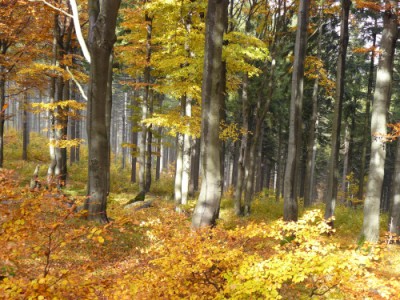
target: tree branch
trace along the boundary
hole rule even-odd
[[[88,99],[86,95],[82,86],[81,85],[76,79],[72,73],[67,66],[66,69],[69,74],[74,82],[78,88],[83,98],[87,101]]]
[[[72,15],[65,11],[55,6],[50,3],[49,3],[45,0],[27,0],[30,2],[41,2],[46,5],[52,8],[57,11],[58,11],[67,16],[73,18],[73,15]]]
[[[83,37],[79,20],[78,8],[77,7],[76,0],[69,0],[73,14],[73,21],[77,38],[82,50],[82,52],[87,62],[90,63],[91,59],[90,54],[85,41]]]

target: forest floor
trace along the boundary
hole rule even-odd
[[[152,200],[151,207],[138,210],[133,207],[125,208],[124,204],[134,197],[137,191],[137,185],[129,183],[129,170],[119,170],[115,163],[112,167],[112,193],[109,198],[108,215],[112,220],[111,224],[101,225],[85,221],[83,212],[76,213],[69,203],[72,199],[78,206],[83,203],[85,188],[85,152],[82,148],[82,161],[70,167],[69,182],[62,194],[55,190],[38,189],[31,191],[28,184],[37,163],[46,166],[47,160],[43,142],[39,136],[32,137],[28,162],[19,160],[20,138],[14,133],[6,135],[6,166],[0,170],[0,254],[0,299],[280,299],[400,299],[400,247],[390,242],[384,232],[388,219],[384,214],[381,219],[381,242],[375,245],[358,242],[362,224],[362,208],[354,209],[339,205],[336,212],[335,231],[331,232],[323,220],[321,203],[305,211],[302,207],[300,222],[286,224],[281,221],[283,201],[276,202],[273,195],[266,191],[257,195],[253,202],[252,214],[248,217],[237,217],[233,214],[232,191],[226,192],[222,201],[220,219],[216,228],[193,232],[190,227],[190,219],[195,203],[194,199],[183,209],[185,213],[177,213],[172,200],[173,184],[172,174],[165,174],[161,181],[154,182],[146,201]],[[43,166],[38,177],[44,182],[46,170]]]

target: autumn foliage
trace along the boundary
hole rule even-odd
[[[319,210],[310,210],[296,223],[284,223],[281,219],[268,223],[257,221],[242,221],[235,226],[222,220],[216,228],[193,231],[186,215],[176,213],[170,202],[155,200],[154,207],[144,210],[123,210],[119,203],[110,203],[114,220],[111,224],[101,227],[81,219],[84,212],[75,213],[76,208],[82,200],[78,198],[72,199],[55,191],[31,191],[21,186],[16,172],[2,169],[0,173],[0,231],[0,247],[6,251],[0,251],[0,298],[11,299],[78,299],[279,299],[298,299],[316,297],[329,299],[354,298],[392,299],[400,290],[398,281],[388,279],[378,267],[390,253],[388,246],[382,243],[380,247],[342,245],[332,239],[335,234],[325,222]]]

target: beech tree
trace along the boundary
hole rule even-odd
[[[111,116],[111,112],[109,104],[110,98],[111,75],[109,75],[112,71],[112,53],[114,44],[116,40],[115,30],[117,17],[121,0],[89,0],[89,38],[88,42],[91,60],[90,69],[90,75],[88,95],[88,113],[87,128],[89,153],[88,174],[88,196],[84,207],[88,212],[88,219],[103,222],[108,222],[106,211],[107,199],[109,184],[109,168],[110,164],[109,149],[109,128],[106,127],[111,121],[106,119]]]
[[[369,173],[366,191],[366,197],[364,205],[364,216],[362,234],[366,241],[377,242],[379,238],[379,226],[380,204],[386,153],[386,148],[383,144],[383,139],[386,135],[387,114],[391,96],[391,92],[395,46],[398,34],[398,1],[385,0],[385,10],[383,16],[383,22],[384,28],[382,33],[381,46],[381,50],[376,77],[376,84],[375,88],[371,119],[371,133],[372,137],[371,146],[371,153],[369,167]]]
[[[340,144],[340,135],[342,115],[342,107],[344,92],[347,47],[348,46],[349,34],[348,24],[349,20],[349,13],[351,4],[351,0],[342,0],[341,3],[342,6],[341,11],[341,24],[339,48],[339,54],[337,63],[336,78],[336,84],[335,103],[333,119],[331,154],[329,162],[327,189],[325,199],[326,203],[325,216],[326,220],[330,218],[334,215],[337,195],[338,173],[338,160]]]
[[[221,142],[219,138],[221,91],[224,87],[221,84],[223,36],[227,19],[228,0],[209,0],[208,4],[206,20],[205,49],[203,74],[202,97],[202,115],[201,157],[201,161],[202,180],[200,194],[193,214],[192,223],[192,227],[197,228],[215,225],[219,210],[222,186],[221,169],[220,146]]]
[[[296,35],[296,40],[294,54],[295,58],[293,67],[291,93],[289,130],[288,153],[285,170],[284,187],[284,221],[297,221],[298,215],[297,191],[298,177],[296,177],[300,164],[298,159],[301,145],[300,135],[301,135],[303,87],[304,73],[304,63],[306,51],[307,24],[309,0],[301,0],[298,13],[298,23]]]

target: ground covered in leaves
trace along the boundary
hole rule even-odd
[[[318,205],[302,213],[298,223],[285,223],[281,221],[282,204],[266,191],[258,196],[253,203],[252,217],[238,218],[232,215],[232,195],[227,191],[222,204],[220,219],[216,228],[192,231],[190,227],[190,217],[195,201],[183,209],[184,213],[177,213],[171,200],[172,182],[168,174],[159,182],[155,183],[149,197],[153,206],[143,209],[127,208],[123,205],[134,196],[136,185],[114,185],[108,206],[109,215],[113,221],[105,226],[88,222],[84,218],[85,211],[75,211],[83,203],[84,180],[81,169],[74,170],[70,185],[61,193],[55,189],[29,189],[28,179],[38,160],[29,162],[9,161],[6,169],[0,169],[0,299],[280,299],[400,299],[400,247],[389,240],[382,231],[382,241],[377,245],[359,244],[358,237],[362,222],[362,210],[338,207],[334,232],[326,225]],[[121,183],[124,171],[113,169],[115,181]],[[387,221],[382,217],[382,229]]]
[[[83,200],[76,196],[63,195],[55,190],[34,190],[21,186],[18,174],[11,170],[1,169],[0,174],[0,226],[0,257],[1,265],[0,298],[17,299],[34,298],[43,299],[179,299],[185,298],[197,299],[310,299],[395,299],[400,293],[399,246],[386,244],[384,238],[380,246],[356,245],[354,235],[344,229],[349,226],[358,224],[345,224],[338,222],[338,232],[332,232],[323,220],[320,210],[314,209],[305,212],[299,222],[285,224],[278,218],[273,218],[273,214],[278,214],[281,205],[261,194],[255,202],[256,213],[252,218],[236,219],[230,213],[229,199],[225,199],[222,212],[222,218],[216,228],[195,232],[190,229],[190,206],[185,214],[176,213],[172,202],[158,197],[153,198],[153,207],[140,210],[123,209],[127,196],[114,195],[110,204],[110,214],[114,221],[104,226],[84,221],[84,212],[75,212],[75,207]],[[341,208],[339,213],[361,217],[360,212]],[[76,203],[71,206],[70,202],[73,197]]]

